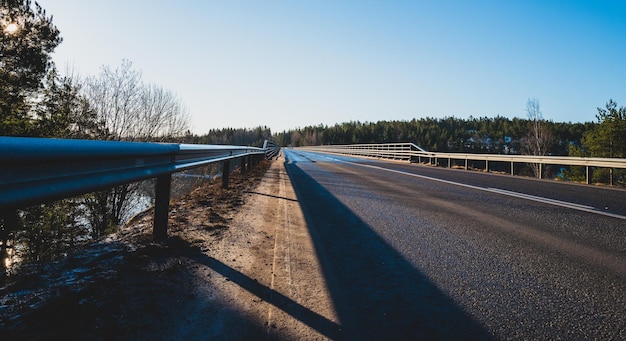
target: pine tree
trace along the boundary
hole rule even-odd
[[[598,113],[596,116],[598,123],[594,129],[584,134],[584,143],[594,158],[595,157],[622,158],[626,157],[626,107],[617,107],[617,103],[610,99],[606,105],[606,109],[598,108]]]
[[[32,123],[29,115],[30,107],[28,99],[41,88],[43,79],[52,65],[50,54],[61,41],[60,32],[52,22],[52,17],[47,17],[45,11],[36,2],[33,9],[30,0],[0,0],[0,135],[28,135],[32,128]]]
[[[598,108],[598,113],[596,116],[598,123],[592,130],[585,133],[583,139],[583,144],[593,157],[622,158],[626,158],[626,107],[617,107],[617,103],[610,99],[606,105],[606,109]],[[626,176],[624,170],[602,169],[594,171],[593,180],[599,182],[608,182],[612,185],[616,183],[624,183]]]

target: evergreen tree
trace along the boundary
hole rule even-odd
[[[103,139],[107,136],[104,123],[98,120],[97,113],[92,108],[88,100],[81,93],[81,85],[75,76],[60,76],[54,66],[46,77],[40,100],[34,110],[36,117],[33,135],[41,137],[58,137],[76,139]]]
[[[584,143],[587,148],[593,157],[623,158],[626,157],[626,107],[617,107],[617,103],[610,99],[606,105],[606,109],[598,108],[598,113],[596,116],[598,123],[595,128],[589,131],[584,134]]]
[[[28,101],[41,87],[42,81],[52,64],[50,55],[61,41],[60,32],[52,22],[52,17],[47,17],[45,11],[36,3],[32,6],[30,0],[0,0],[0,135],[28,135],[33,127],[29,116],[30,106]]]
[[[626,158],[626,108],[622,106],[618,108],[616,102],[609,100],[604,108],[598,108],[598,113],[596,116],[598,123],[593,129],[585,133],[583,139],[584,145],[592,157],[622,158]],[[616,183],[624,184],[626,181],[626,171],[622,170],[602,169],[594,171],[592,179],[596,182],[607,182],[612,185]]]

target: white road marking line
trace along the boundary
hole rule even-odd
[[[526,194],[509,191],[500,189],[492,188],[486,188],[485,191],[489,191],[505,195],[529,200],[553,205],[572,209],[587,212],[611,217],[626,220],[626,216],[615,214],[609,212],[603,211],[591,206],[582,205],[553,199],[540,197]]]
[[[494,188],[487,188],[486,190],[493,192],[515,197],[526,199],[539,202],[577,209],[584,210],[594,210],[595,208],[591,206],[577,204],[558,200],[531,195],[523,193],[515,192],[502,189]]]
[[[324,157],[333,161],[341,162],[364,167],[376,169],[409,176],[425,179],[463,187],[472,189],[504,195],[538,202],[571,209],[587,212],[619,219],[626,220],[626,216],[615,214],[598,209],[591,206],[582,205],[553,199],[540,197],[526,194],[520,193],[494,188],[488,188],[465,184],[431,177],[380,167],[371,165],[367,165],[338,159],[331,157],[324,156]]]

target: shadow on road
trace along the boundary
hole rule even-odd
[[[459,339],[486,340],[493,338],[487,331],[401,255],[354,213],[318,182],[304,171],[302,167],[316,169],[320,165],[305,161],[289,160],[287,154],[285,166],[300,203],[322,266],[322,270],[330,290],[334,305],[342,325],[342,339],[414,340]]]

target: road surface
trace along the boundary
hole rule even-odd
[[[303,212],[342,330],[342,336],[348,339],[626,339],[626,191],[541,180],[361,159],[285,148],[285,166]]]

